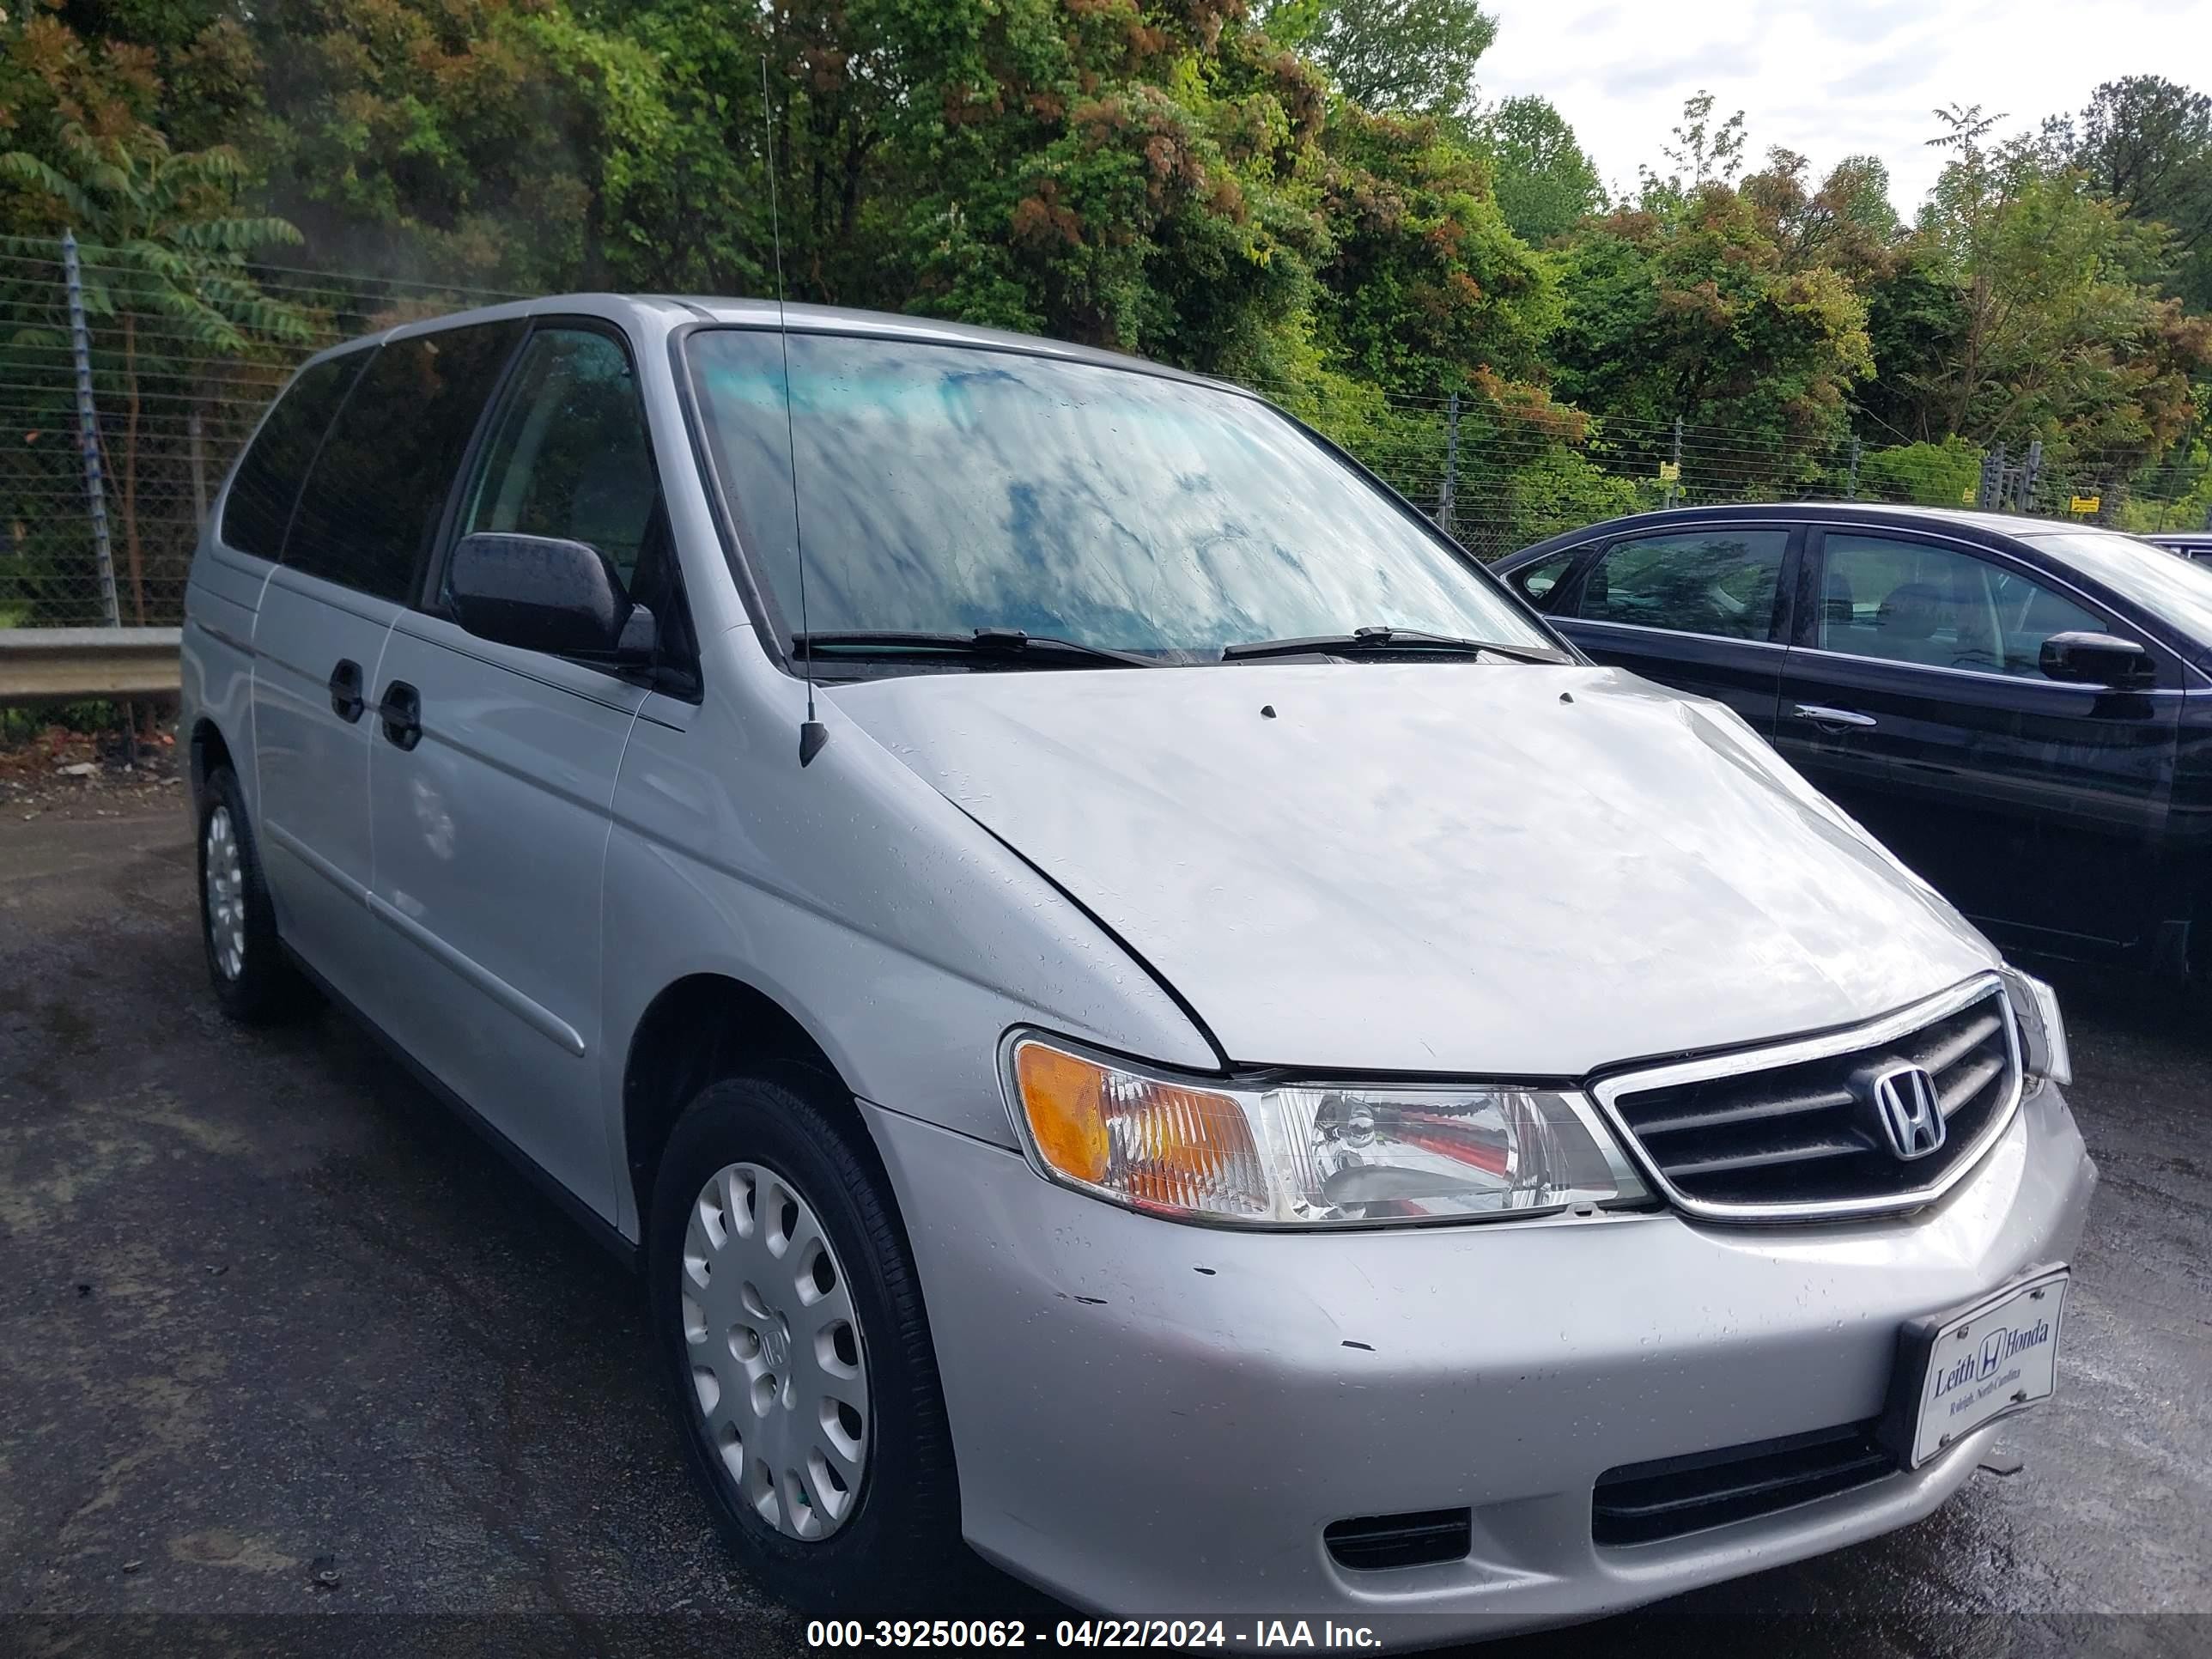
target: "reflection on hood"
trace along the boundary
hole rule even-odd
[[[908,766],[1091,909],[1190,1002],[1233,1060],[1355,1069],[1567,1077],[1630,1059],[1775,1038],[1873,1018],[1996,964],[1996,953],[1967,923],[1793,771],[1733,713],[1607,669],[1454,665],[1281,665],[900,678],[839,689],[836,704]]]

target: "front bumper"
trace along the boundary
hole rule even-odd
[[[1859,1540],[1925,1516],[1969,1476],[1995,1425],[1918,1472],[1667,1541],[1607,1548],[1592,1541],[1593,1483],[1609,1468],[1859,1422],[1881,1411],[1901,1322],[1958,1304],[2075,1248],[2096,1174],[2058,1090],[2042,1086],[1972,1176],[1927,1211],[1875,1222],[1768,1228],[1697,1224],[1672,1213],[1361,1233],[1265,1235],[1164,1223],[1047,1183],[1018,1156],[874,1106],[868,1117],[900,1196],[923,1284],[957,1457],[965,1535],[984,1556],[1079,1606],[1124,1616],[1349,1618],[1400,1640],[1442,1641],[1601,1614]],[[1323,1528],[1341,1518],[1472,1507],[1473,1548],[1466,1559],[1378,1572],[1340,1567],[1323,1546]]]

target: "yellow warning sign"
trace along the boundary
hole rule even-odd
[[[1671,461],[1659,463],[1658,476],[1660,481],[1668,483],[1678,482],[1680,476],[1680,467],[1679,463]]]
[[[2100,496],[2096,495],[2086,496],[2076,495],[2070,498],[2070,512],[2076,514],[2094,514],[2100,509]]]

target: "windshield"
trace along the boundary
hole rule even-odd
[[[2212,568],[2123,534],[2086,530],[2026,537],[2033,544],[2170,623],[2198,641],[2212,644]]]
[[[807,622],[811,631],[1011,629],[1172,659],[1212,661],[1229,643],[1334,634],[1376,624],[1542,648],[1551,642],[1511,601],[1363,477],[1258,401],[1153,374],[974,348],[794,333],[788,337],[799,505],[807,551]],[[746,544],[790,629],[799,613],[781,340],[772,331],[710,330],[692,336],[689,349],[708,447]]]

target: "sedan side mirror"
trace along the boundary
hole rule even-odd
[[[629,600],[618,574],[601,551],[586,543],[563,538],[510,533],[480,532],[464,537],[455,546],[448,563],[447,585],[454,618],[467,632],[486,640],[535,651],[629,663],[647,661],[653,653],[655,629],[650,611]]]
[[[2067,631],[2050,635],[2041,645],[2038,664],[2045,677],[2055,681],[2102,685],[2115,688],[2132,688],[2148,683],[2154,676],[2148,652],[2143,645],[2106,634],[2087,631]]]

